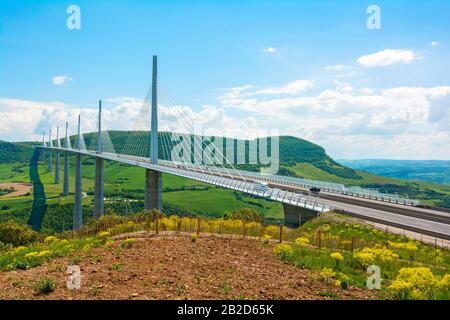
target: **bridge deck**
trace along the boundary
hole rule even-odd
[[[301,193],[307,189],[299,187],[293,189],[292,183],[283,184],[278,180],[262,190],[256,180],[267,181],[263,175],[261,179],[251,172],[251,180],[240,174],[242,171],[235,175],[228,172],[213,172],[208,169],[199,169],[189,168],[163,161],[159,164],[151,164],[147,158],[107,153],[99,153],[92,151],[38,146],[42,148],[77,153],[93,157],[99,157],[109,160],[162,172],[242,192],[267,199],[300,207],[320,212],[335,210],[341,211],[360,218],[398,227],[417,232],[445,239],[450,239],[450,213],[413,207],[409,204],[383,203],[386,209],[375,208],[371,207],[376,199],[368,199],[360,198],[358,203],[350,203],[344,200],[350,197],[344,194],[340,195],[333,194],[334,198],[330,199],[314,197]],[[400,208],[404,211],[396,212],[391,208]],[[422,212],[422,216],[417,216],[414,212]]]

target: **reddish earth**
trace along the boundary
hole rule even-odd
[[[14,189],[14,191],[9,193],[2,196],[0,196],[0,198],[12,197],[16,197],[25,195],[30,192],[31,192],[32,186],[30,183],[0,183],[0,189]]]
[[[69,264],[70,258],[59,258],[39,267],[22,271],[0,272],[0,299],[330,299],[329,296],[340,299],[373,299],[372,293],[358,288],[351,287],[347,290],[323,283],[315,273],[279,261],[272,252],[272,245],[265,245],[250,239],[231,240],[208,238],[200,238],[193,244],[188,237],[164,237],[138,239],[132,248],[118,250],[119,241],[115,242],[111,249],[104,247],[94,249],[87,253],[82,253],[80,263],[82,277],[80,290],[67,290],[66,285],[66,269]],[[33,288],[37,280],[47,276],[53,278],[56,283],[55,291],[47,295],[36,295]]]

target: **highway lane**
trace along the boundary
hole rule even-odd
[[[382,202],[374,200],[347,196],[345,195],[335,194],[324,192],[320,192],[318,196],[319,199],[331,200],[337,202],[344,204],[350,204],[362,207],[374,209],[381,211],[388,212],[411,217],[447,224],[450,224],[450,213],[429,209],[408,206]],[[277,187],[286,190],[301,192],[305,194],[309,194],[309,190],[304,188],[289,186],[279,184],[269,183],[269,186]]]

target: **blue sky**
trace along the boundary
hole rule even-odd
[[[0,114],[5,122],[0,130],[0,140],[36,139],[44,126],[84,110],[87,116],[101,97],[112,112],[126,108],[138,108],[139,100],[144,98],[150,86],[152,53],[159,56],[160,103],[185,105],[191,117],[220,134],[220,127],[226,127],[229,135],[242,134],[242,129],[277,129],[282,134],[291,134],[311,140],[324,146],[335,157],[358,158],[374,157],[420,159],[450,159],[449,101],[450,93],[450,51],[450,1],[150,1],[0,1]],[[69,30],[66,26],[66,8],[73,3],[81,8],[81,30]],[[381,30],[369,30],[366,26],[367,6],[377,4],[381,10]],[[111,129],[132,126],[132,116],[107,123]],[[15,126],[11,126],[13,114],[28,113],[28,117]],[[15,129],[21,126],[27,129],[18,133]]]

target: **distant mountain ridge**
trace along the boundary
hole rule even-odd
[[[394,178],[427,181],[443,184],[450,184],[450,160],[400,160],[378,159],[373,159],[351,160],[339,159],[338,162],[345,166],[382,176]]]

